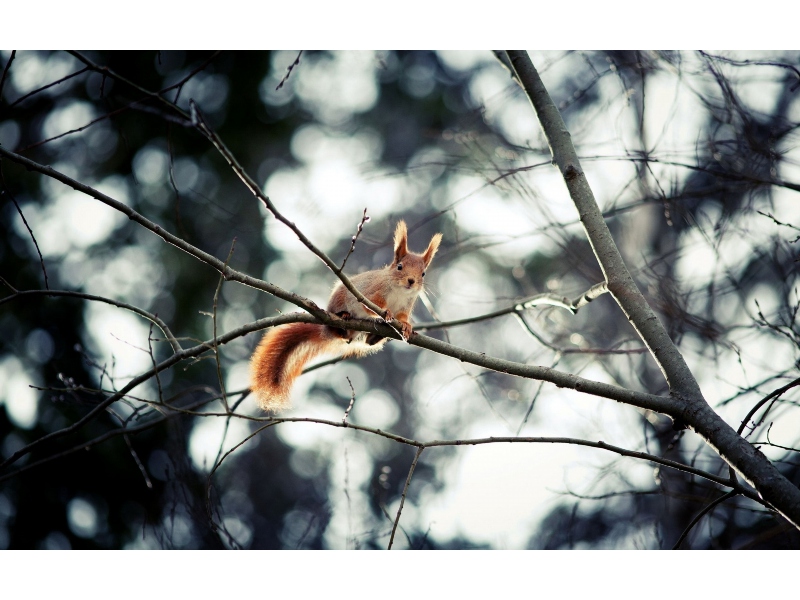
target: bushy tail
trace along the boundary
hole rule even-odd
[[[305,323],[293,323],[271,329],[264,337],[257,348],[251,360],[251,389],[254,394],[260,407],[267,411],[278,411],[288,408],[290,404],[290,394],[293,383],[307,362],[322,353],[330,351],[341,339],[328,332],[324,326]]]

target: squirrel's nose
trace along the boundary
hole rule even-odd
[[[413,285],[415,283],[415,279],[411,278],[408,278],[408,281],[409,285]]]

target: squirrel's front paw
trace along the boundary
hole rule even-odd
[[[412,325],[408,322],[400,321],[402,328],[401,332],[404,339],[407,340],[409,339],[413,331]]]

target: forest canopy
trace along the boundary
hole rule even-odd
[[[790,508],[800,477],[798,292],[800,52],[564,51],[529,53],[580,160],[580,172],[563,167],[526,78],[504,51],[69,52],[0,50],[0,548],[673,548],[798,548],[800,539]],[[410,248],[420,252],[437,231],[444,235],[413,317],[417,340],[391,340],[382,351],[359,360],[325,360],[296,381],[292,410],[274,415],[262,412],[249,394],[249,357],[266,329],[297,318],[321,322],[329,293],[340,278],[383,267],[392,261],[392,235],[399,219],[408,223]],[[583,176],[632,280],[696,383],[697,399],[686,399],[666,360],[628,309],[571,186]],[[789,488],[786,511],[725,445],[748,452]],[[674,406],[697,400],[732,431],[722,445]]]

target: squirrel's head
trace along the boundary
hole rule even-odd
[[[406,288],[419,290],[423,287],[425,273],[438,249],[443,235],[439,232],[433,236],[426,250],[420,254],[409,251],[407,227],[404,221],[399,221],[396,227],[394,238],[394,258],[389,268],[397,280]]]

